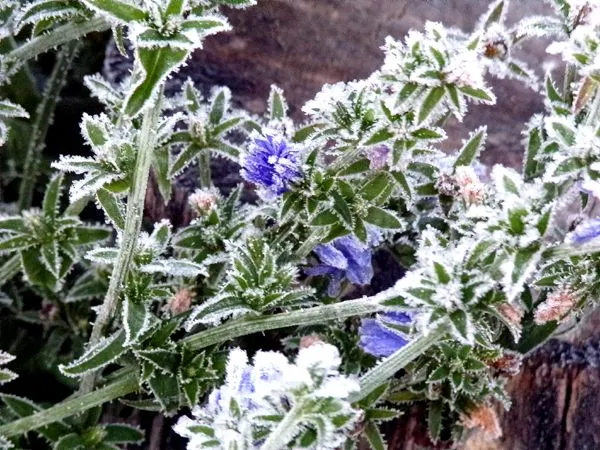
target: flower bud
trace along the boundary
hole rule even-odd
[[[189,196],[188,201],[190,205],[198,215],[203,216],[208,215],[211,211],[215,209],[217,202],[217,196],[214,192],[206,190],[197,189],[194,193]]]
[[[524,311],[520,306],[507,303],[503,303],[497,306],[498,312],[512,324],[519,325],[524,315]]]
[[[299,348],[304,349],[302,348],[307,348],[318,343],[322,343],[323,341],[319,335],[315,333],[313,333],[313,334],[305,336],[302,337],[300,341]]]
[[[483,200],[485,192],[485,186],[479,179],[473,168],[469,166],[461,166],[456,168],[455,175],[455,180],[459,190],[459,193],[468,205],[481,203]]]
[[[536,308],[534,319],[537,324],[541,324],[552,321],[562,321],[565,317],[577,303],[579,299],[579,295],[568,286],[562,286],[557,289],[548,295],[547,299]]]
[[[167,305],[168,310],[174,315],[180,314],[189,310],[191,306],[193,298],[193,295],[191,290],[187,288],[182,288],[175,293],[175,295],[170,298]]]

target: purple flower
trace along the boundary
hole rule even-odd
[[[600,219],[591,219],[578,225],[575,229],[569,236],[569,242],[573,244],[583,244],[587,242],[596,238],[600,237]]]
[[[382,169],[387,165],[388,159],[390,152],[390,148],[385,145],[380,145],[370,149],[367,153],[367,157],[370,162],[370,169]]]
[[[301,174],[299,156],[299,152],[287,143],[284,137],[267,134],[265,136],[255,137],[254,141],[249,150],[249,154],[243,159],[241,174],[244,179],[262,187],[272,194],[276,195],[280,195],[289,190],[291,184],[297,181],[301,178]]]
[[[310,275],[329,275],[330,281],[328,288],[328,295],[333,297],[339,294],[341,281],[345,278],[353,284],[362,285],[370,284],[373,274],[373,270],[371,262],[372,257],[372,253],[369,245],[361,243],[354,235],[347,235],[336,239],[330,243],[318,245],[314,250],[319,259],[321,264],[315,267],[307,269],[306,273]]]
[[[384,322],[396,325],[409,325],[413,318],[408,314],[399,312],[389,312],[375,319],[363,319],[359,332],[360,337],[359,344],[363,351],[377,357],[387,357],[406,345],[409,341],[405,334],[391,327],[386,326]]]

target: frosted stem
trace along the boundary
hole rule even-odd
[[[45,143],[46,137],[59,96],[66,79],[66,75],[79,48],[78,42],[72,42],[61,49],[58,53],[55,65],[47,82],[41,101],[36,110],[35,119],[32,125],[31,136],[25,155],[25,162],[23,168],[23,174],[19,188],[19,211],[31,207],[33,193],[39,169],[39,158]]]
[[[261,447],[260,450],[279,450],[287,448],[289,441],[293,438],[297,431],[297,423],[302,415],[303,402],[300,402],[292,407],[292,408],[285,416]]]
[[[122,233],[121,245],[116,262],[113,268],[107,293],[96,320],[94,324],[89,342],[90,347],[94,345],[100,340],[116,309],[120,293],[126,278],[141,228],[147,184],[156,140],[156,126],[160,112],[160,94],[157,98],[155,105],[144,113],[142,124],[138,141],[138,149],[131,189],[127,202],[127,209],[124,229]],[[95,373],[91,372],[81,380],[80,393],[90,392],[93,388]]]

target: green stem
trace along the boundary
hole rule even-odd
[[[55,65],[45,87],[42,99],[37,108],[34,121],[32,125],[31,136],[26,152],[22,174],[23,174],[19,189],[19,200],[18,205],[20,211],[31,207],[34,188],[37,180],[39,161],[46,137],[59,96],[60,92],[66,81],[66,75],[77,52],[80,45],[76,42],[72,42],[63,47],[58,53]]]
[[[300,310],[261,317],[233,320],[221,326],[209,329],[184,338],[183,342],[189,345],[192,350],[198,350],[213,345],[228,341],[235,338],[259,332],[282,328],[306,325],[374,313],[382,310],[381,302],[384,298],[393,298],[390,290],[388,297],[380,295],[356,300],[351,300],[336,304],[326,305]]]
[[[150,169],[156,144],[156,127],[161,110],[160,101],[162,93],[159,93],[158,99],[153,107],[144,113],[142,124],[138,140],[138,149],[131,190],[127,202],[127,209],[124,229],[122,233],[122,239],[116,263],[113,268],[107,293],[97,318],[93,326],[89,344],[90,348],[100,340],[116,309],[120,293],[126,278],[135,250],[143,219],[144,203]],[[95,373],[91,372],[82,379],[80,392],[87,393],[93,388]]]
[[[14,277],[20,270],[20,256],[17,254],[8,259],[4,263],[0,268],[0,286],[4,285],[8,281]]]
[[[50,408],[38,412],[34,414],[0,426],[0,436],[10,437],[19,435],[41,427],[61,420],[73,415],[87,410],[136,391],[139,387],[137,378],[135,373],[129,372],[123,377],[93,392],[80,396],[70,398]]]
[[[391,355],[369,371],[360,378],[361,391],[352,398],[353,403],[363,399],[386,381],[392,377],[400,370],[446,336],[449,327],[445,323],[436,327],[427,334],[414,339],[409,343]]]
[[[110,24],[103,18],[99,17],[94,17],[84,22],[79,22],[71,23],[58,27],[47,33],[42,34],[28,41],[11,52],[7,56],[8,59],[20,62],[24,62],[56,47],[95,31],[104,31],[110,28]]]
[[[199,158],[198,164],[199,168],[199,179],[200,187],[204,188],[208,188],[212,186],[212,179],[210,163],[211,159],[210,151],[207,149],[199,153],[198,159]]]
[[[300,402],[292,407],[287,413],[283,419],[274,430],[270,433],[268,438],[260,448],[260,450],[280,450],[288,447],[288,444],[297,432],[297,424],[302,415],[302,409],[304,405]]]

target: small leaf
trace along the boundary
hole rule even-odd
[[[366,217],[363,218],[364,221],[377,226],[381,228],[392,229],[397,229],[402,228],[402,224],[397,217],[388,211],[378,207],[373,206],[368,209]]]
[[[221,87],[217,92],[212,102],[211,107],[209,118],[210,122],[215,125],[221,122],[229,106],[230,99],[231,93],[227,87]]]
[[[93,9],[105,14],[107,14],[126,24],[137,21],[144,21],[146,18],[146,14],[142,9],[138,8],[130,3],[127,3],[116,0],[84,0],[85,4]]]
[[[431,90],[425,98],[420,108],[418,116],[418,122],[420,123],[426,120],[442,99],[444,95],[444,87],[436,87]]]
[[[275,85],[271,85],[271,88],[268,103],[268,113],[271,120],[282,120],[286,118],[287,112],[287,104],[284,98],[283,94],[283,90]]]
[[[139,429],[135,427],[123,424],[108,424],[103,426],[105,433],[104,442],[121,444],[122,443],[141,443],[144,439],[144,433]]]
[[[125,333],[119,332],[110,337],[103,340],[93,347],[87,350],[81,357],[69,364],[59,366],[60,371],[65,375],[69,377],[78,377],[83,375],[88,372],[95,371],[113,362],[127,350],[124,346],[125,340]]]
[[[50,181],[46,189],[45,194],[43,200],[43,211],[45,216],[53,218],[57,215],[60,204],[60,198],[63,179],[62,174],[56,174]]]
[[[116,196],[105,189],[101,189],[96,192],[96,196],[98,201],[108,218],[118,229],[123,230],[125,225],[125,220],[123,214],[123,206]]]
[[[459,154],[453,166],[454,169],[461,166],[470,166],[480,152],[486,139],[486,127],[482,126],[472,133],[459,151]]]
[[[386,450],[386,443],[384,439],[379,430],[378,426],[374,422],[370,421],[365,424],[364,434],[368,441],[369,445],[372,450]]]
[[[123,327],[125,331],[125,340],[124,345],[129,346],[137,342],[141,335],[148,329],[151,324],[151,314],[144,304],[133,302],[130,298],[126,298],[123,304],[122,313]]]
[[[443,404],[441,400],[436,401],[429,402],[428,421],[428,427],[429,433],[431,440],[435,443],[439,438],[441,432],[442,424],[442,420]]]
[[[164,80],[173,70],[184,62],[188,55],[188,51],[179,49],[169,48],[161,47],[163,48],[137,48],[138,59],[144,70],[145,74],[141,81],[137,84],[130,95],[125,102],[124,113],[131,117],[135,117],[148,103],[153,100],[160,85]],[[97,1],[111,1],[109,0],[94,0]]]

